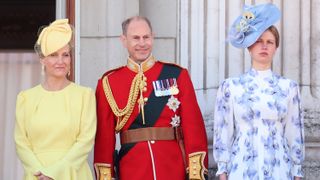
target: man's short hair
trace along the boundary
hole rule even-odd
[[[134,16],[132,17],[131,17],[122,22],[122,31],[123,35],[126,35],[129,24],[134,20],[141,20],[145,21],[148,25],[152,33],[152,28],[151,23],[147,17],[141,16]]]

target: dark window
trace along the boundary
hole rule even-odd
[[[33,49],[37,36],[38,30],[40,26],[47,25],[51,22],[55,20],[55,0],[0,0],[0,49]]]

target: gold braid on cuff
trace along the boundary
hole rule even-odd
[[[98,180],[110,180],[112,179],[111,166],[110,164],[99,163],[95,163],[94,165],[96,173],[97,179]]]
[[[189,179],[192,180],[203,180],[205,179],[204,174],[208,174],[208,171],[204,165],[204,161],[206,154],[206,152],[197,152],[189,154],[189,166],[187,170],[188,173],[189,171]]]

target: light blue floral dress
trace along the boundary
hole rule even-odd
[[[299,86],[296,82],[279,76],[275,74],[270,70],[262,71],[258,71],[251,69],[247,72],[239,77],[226,79],[221,85],[218,90],[215,109],[214,130],[214,158],[218,165],[217,175],[226,172],[229,180],[238,180],[242,179],[255,180],[286,180],[293,179],[294,176],[302,177],[302,169],[301,165],[304,159],[304,141],[303,120],[300,102]]]

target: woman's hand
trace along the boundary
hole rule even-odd
[[[303,178],[299,177],[296,177],[295,175],[294,180],[301,180]]]
[[[47,176],[46,176],[39,171],[34,174],[37,178],[39,180],[53,180],[53,179]]]
[[[227,180],[227,177],[226,173],[221,174],[219,176],[219,180]]]

